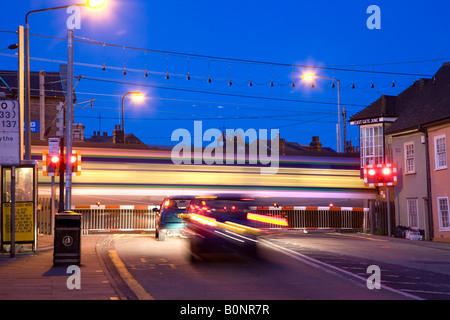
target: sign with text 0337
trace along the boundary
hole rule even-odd
[[[0,100],[0,165],[8,165],[12,166],[16,165],[20,165],[20,110],[18,100]]]

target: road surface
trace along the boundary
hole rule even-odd
[[[435,247],[419,246],[403,239],[393,239],[354,234],[315,233],[307,234],[289,232],[262,238],[259,244],[260,254],[257,259],[233,251],[205,256],[199,263],[191,263],[187,240],[178,238],[169,238],[165,241],[159,242],[151,235],[118,234],[105,237],[101,247],[102,254],[119,292],[128,299],[183,300],[373,300],[450,299],[450,246]],[[378,276],[380,289],[374,288]],[[368,266],[378,267],[378,274]]]

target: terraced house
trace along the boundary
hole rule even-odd
[[[450,184],[450,172],[448,166],[448,156],[450,132],[450,62],[444,63],[431,79],[419,79],[397,96],[382,95],[379,99],[349,119],[351,123],[360,126],[361,168],[366,164],[376,164],[386,162],[392,162],[396,164],[398,169],[398,183],[394,188],[395,224],[421,230],[426,240],[443,241],[450,241],[450,219],[449,206]],[[381,195],[384,190],[379,190]]]

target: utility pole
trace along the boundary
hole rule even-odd
[[[72,155],[73,131],[73,70],[73,29],[68,29],[67,33],[68,55],[67,64],[68,62],[67,75],[67,93],[66,116],[66,157],[65,161],[66,177],[66,199],[65,206],[67,212],[71,210],[72,181],[72,172],[71,159]]]
[[[344,142],[343,150],[344,154],[346,151],[346,144],[347,146],[346,141],[346,112],[345,107],[343,107],[343,111],[342,115],[343,119],[343,144]]]

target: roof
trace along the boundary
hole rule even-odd
[[[408,88],[396,96],[390,96],[384,95],[367,107],[350,118],[350,121],[362,120],[379,117],[394,117],[398,118],[385,130],[387,134],[408,130],[415,129],[420,125],[425,126],[433,123],[437,121],[446,120],[450,121],[450,61],[443,64],[433,77],[432,79],[420,79],[416,81]]]
[[[356,114],[350,118],[350,121],[362,120],[375,118],[382,117],[391,117],[396,116],[396,96],[382,95],[379,99],[374,102],[367,107]]]
[[[416,129],[420,125],[425,126],[437,121],[444,120],[450,121],[450,63],[445,63],[436,73],[432,79],[422,79],[413,84],[413,88],[417,88],[415,95],[408,96],[404,97],[402,92],[398,97],[401,101],[401,112],[399,112],[397,120],[386,130],[386,133],[393,133],[412,129]]]
[[[45,72],[44,88],[46,97],[64,98],[65,96],[61,80],[61,76],[59,72]],[[18,91],[17,87],[17,83],[18,71],[12,71],[0,70],[0,92],[3,92],[7,95],[16,95]],[[30,72],[30,92],[31,96],[39,96],[39,72]]]
[[[293,142],[286,142],[285,145],[285,154],[288,155],[304,154],[309,153],[318,153],[318,151],[314,151],[312,147],[309,145],[300,145],[299,143]],[[327,155],[331,155],[329,154],[335,155],[336,151],[329,147],[321,147],[321,149],[320,153],[324,153]]]
[[[85,138],[85,142],[105,143],[113,143],[113,136],[109,136],[104,134],[105,135],[99,136],[101,135],[95,135],[90,138]],[[131,134],[125,134],[125,138],[126,144],[145,144],[137,138],[134,134],[130,133]]]

